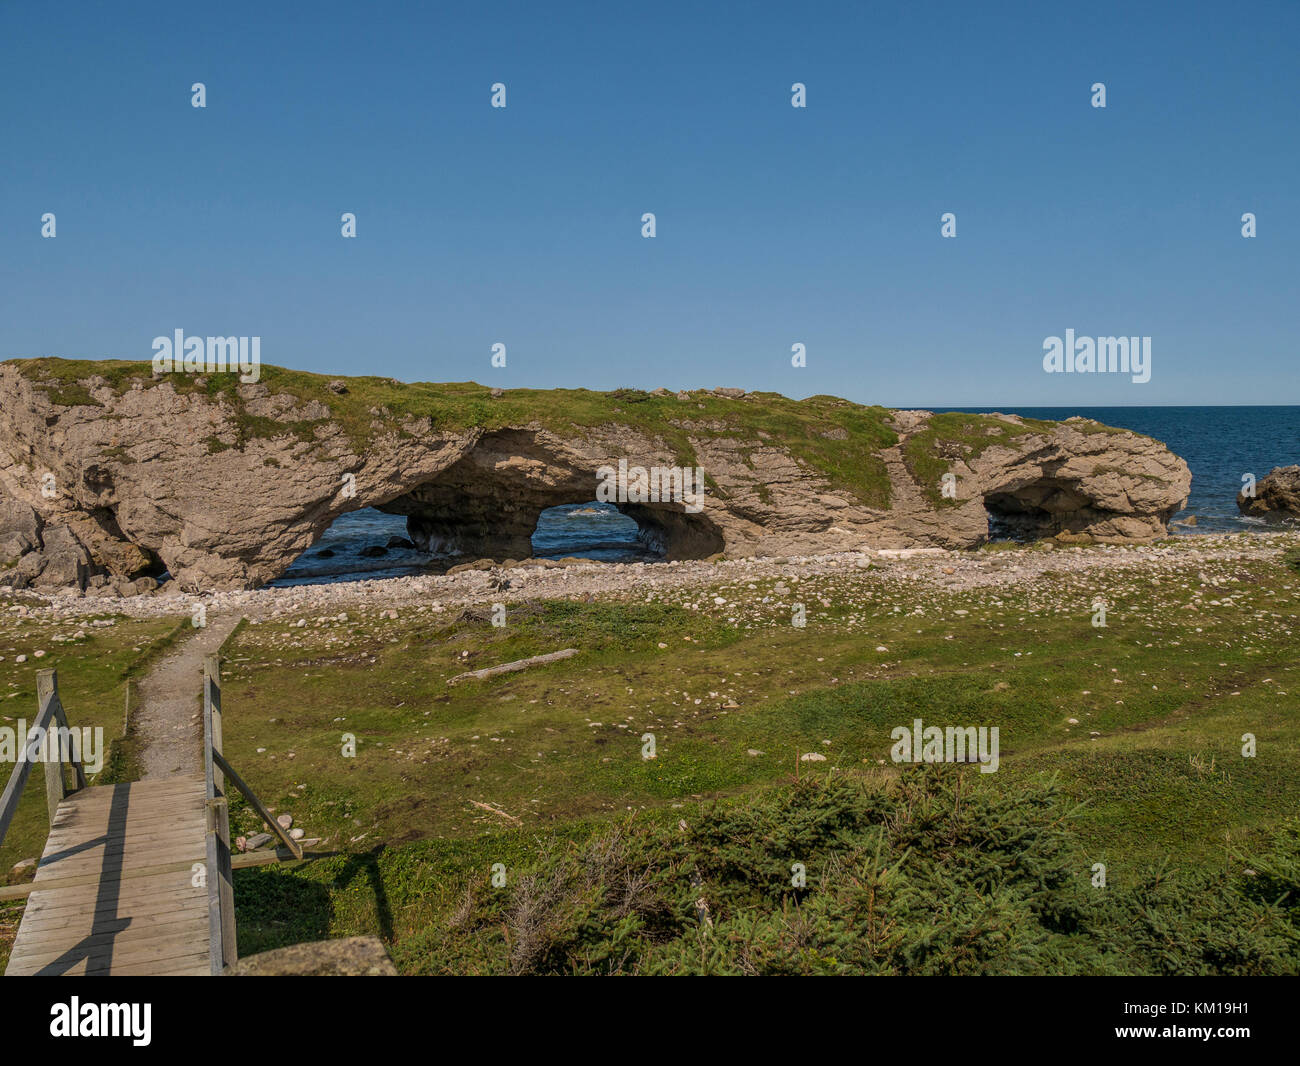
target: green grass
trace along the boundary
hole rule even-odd
[[[1075,573],[1027,547],[972,554],[958,564],[996,569],[1022,552],[1048,568],[1031,586],[1002,583],[956,592],[894,578],[900,568],[840,569],[780,584],[721,567],[714,587],[610,595],[594,601],[511,602],[504,629],[491,626],[489,607],[437,610],[429,603],[401,605],[395,620],[368,603],[353,609],[241,625],[226,643],[223,688],[226,755],[274,812],[286,812],[333,857],[290,867],[239,871],[235,889],[241,955],[318,937],[374,932],[385,938],[403,972],[501,972],[516,959],[516,913],[480,894],[492,864],[548,876],[620,827],[648,849],[667,893],[686,891],[673,839],[679,820],[698,828],[724,809],[743,821],[786,802],[794,781],[864,780],[889,792],[916,772],[890,761],[891,729],[911,724],[998,726],[1002,764],[995,775],[960,767],[961,792],[1036,808],[1035,791],[1051,778],[1069,816],[1060,876],[1087,899],[1088,870],[1103,862],[1121,905],[1085,908],[1092,939],[1039,929],[1070,972],[1147,972],[1157,950],[1143,914],[1186,925],[1171,972],[1203,972],[1206,960],[1185,955],[1199,938],[1219,942],[1241,890],[1242,855],[1266,852],[1300,803],[1300,578],[1289,538],[1268,558],[1231,553],[1216,561],[1184,559],[1182,541],[1161,561]],[[61,686],[74,723],[99,691],[120,714],[120,679],[148,644],[164,648],[169,625],[119,621],[111,630],[85,629],[100,653],[62,646]],[[580,649],[573,659],[487,680],[446,685],[455,674],[567,647]],[[9,648],[33,646],[33,624],[2,614],[0,670],[14,669]],[[693,968],[699,960],[663,955],[671,941],[651,938],[637,948],[644,967]],[[1032,973],[1029,956],[1013,953],[995,963],[958,954],[950,965]],[[718,921],[766,924],[765,904],[734,897]],[[231,824],[236,835],[262,828],[250,809],[236,801]],[[744,876],[710,872],[711,892],[740,892]],[[797,963],[813,972],[836,972],[820,949]],[[40,796],[28,808],[33,842],[45,832]],[[32,702],[30,660],[9,679]],[[1109,605],[1106,628],[1093,627],[1091,602],[1099,595]],[[886,945],[891,972],[923,972]],[[831,910],[849,904],[833,892],[803,904]],[[1030,920],[1014,908],[997,919],[1008,932]],[[1180,890],[1172,895],[1150,872],[1164,864]],[[807,608],[806,628],[789,624],[796,601]],[[655,734],[657,758],[642,758],[645,733]],[[1255,757],[1242,757],[1244,735],[1254,737]],[[1251,956],[1240,967],[1281,965]]]
[[[607,823],[575,822],[561,838],[525,833],[486,834],[470,841],[423,842],[322,859],[295,869],[264,867],[236,873],[236,913],[242,953],[250,954],[288,942],[367,932],[387,940],[401,972],[416,974],[758,973],[763,974],[1291,974],[1300,973],[1300,821],[1281,824],[1259,845],[1204,868],[1110,863],[1105,886],[1096,883],[1096,856],[1079,847],[1071,829],[1080,812],[1054,781],[992,782],[973,771],[944,767],[907,770],[892,780],[872,772],[848,771],[752,791],[742,798],[629,815]],[[803,883],[792,880],[793,860],[805,871]]]
[[[1146,570],[1047,574],[1030,590],[1001,587],[951,594],[880,585],[877,570],[805,579],[796,594],[809,607],[807,628],[790,626],[789,596],[773,604],[772,582],[718,585],[725,606],[700,591],[591,603],[552,602],[511,607],[505,630],[491,627],[486,609],[452,619],[408,606],[397,621],[353,612],[347,622],[251,625],[232,643],[225,687],[227,752],[267,802],[349,857],[288,871],[240,874],[248,908],[241,920],[241,952],[288,942],[301,933],[257,918],[263,884],[316,895],[319,907],[304,921],[330,935],[378,930],[412,970],[421,968],[404,944],[430,912],[445,916],[467,879],[478,877],[488,856],[573,844],[621,818],[686,818],[716,800],[746,797],[800,777],[872,771],[893,778],[890,730],[911,723],[999,726],[1002,761],[998,774],[974,776],[981,788],[1014,788],[1057,775],[1063,795],[1084,805],[1072,832],[1079,855],[1107,864],[1118,884],[1137,884],[1140,871],[1167,859],[1189,872],[1218,870],[1234,848],[1261,846],[1300,801],[1296,574],[1279,560],[1191,564],[1179,582]],[[574,659],[487,681],[446,686],[453,674],[564,647],[581,649]],[[419,919],[380,918],[380,898],[403,899]],[[1106,629],[1092,627],[1090,603],[1099,594],[1111,605]],[[656,735],[657,759],[642,759],[644,733]],[[344,731],[356,736],[356,758],[340,755]],[[1257,757],[1240,754],[1244,733],[1257,737]],[[1223,586],[1200,590],[1199,573],[1209,571]],[[257,829],[248,811],[239,811],[238,828]],[[826,763],[800,762],[807,752],[825,753]]]
[[[475,426],[486,431],[535,424],[568,437],[604,427],[625,427],[663,443],[680,465],[696,465],[695,440],[712,438],[747,443],[769,442],[786,449],[827,480],[832,488],[880,510],[890,506],[889,478],[879,451],[897,444],[897,435],[886,425],[890,411],[822,395],[796,401],[775,393],[754,393],[739,401],[696,390],[685,400],[628,389],[599,392],[582,389],[512,389],[493,399],[490,387],[473,383],[400,383],[378,376],[346,377],[347,393],[338,396],[326,388],[332,377],[262,365],[261,382],[271,393],[293,396],[301,405],[316,402],[327,406],[328,417],[278,420],[248,413],[235,374],[170,374],[155,382],[147,361],[97,361],[42,358],[9,361],[25,376],[45,386],[52,403],[68,406],[93,402],[87,383],[94,376],[119,395],[137,383],[145,388],[168,387],[185,394],[200,393],[227,406],[230,431],[207,440],[210,452],[244,447],[250,440],[289,435],[310,444],[329,422],[341,427],[355,452],[363,452],[378,433],[457,432]],[[939,477],[947,468],[946,447],[971,456],[989,444],[1053,424],[1028,421],[1021,427],[982,415],[937,414],[929,428],[909,440],[904,455],[913,473],[940,504]]]

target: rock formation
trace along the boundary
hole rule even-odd
[[[0,585],[84,587],[88,593],[148,591],[167,572],[187,591],[258,586],[278,576],[342,514],[368,506],[407,516],[409,537],[421,549],[476,558],[526,558],[541,509],[596,499],[597,470],[623,461],[646,468],[702,468],[708,487],[702,511],[675,500],[618,502],[668,558],[800,554],[864,548],[972,547],[987,539],[991,520],[1022,535],[1122,541],[1156,539],[1186,499],[1191,477],[1186,464],[1157,441],[1080,419],[1048,424],[1005,415],[959,415],[865,407],[824,395],[800,401],[736,389],[685,391],[492,390],[475,384],[403,385],[386,378],[335,379],[266,366],[256,385],[225,375],[155,375],[148,363],[41,360],[0,362]]]
[[[398,972],[382,941],[375,936],[356,936],[293,945],[242,958],[224,970],[222,976],[398,976]]]
[[[1244,491],[1237,496],[1237,504],[1240,511],[1247,515],[1283,520],[1300,518],[1300,465],[1274,468],[1256,483],[1253,496],[1247,496]]]

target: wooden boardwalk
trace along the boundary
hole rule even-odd
[[[33,764],[43,764],[51,830],[33,882],[20,891],[29,896],[5,975],[218,975],[237,960],[228,810],[228,782],[240,790],[283,847],[251,862],[303,859],[302,846],[281,827],[223,756],[218,656],[209,654],[204,661],[203,688],[204,772],[88,788],[77,750],[68,753],[55,741],[54,729],[69,730],[53,670],[38,671],[38,710],[27,745],[0,797],[0,842],[4,837]],[[74,771],[75,785],[69,791],[64,763]]]
[[[207,975],[211,970],[208,890],[191,867],[205,862],[205,779],[197,774],[83,789],[60,803],[13,947],[5,975]]]

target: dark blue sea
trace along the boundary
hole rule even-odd
[[[1186,460],[1193,474],[1189,505],[1174,521],[1196,515],[1196,526],[1171,526],[1172,533],[1191,535],[1266,527],[1261,520],[1241,517],[1234,502],[1246,473],[1262,478],[1271,468],[1300,462],[1300,406],[1240,406],[1232,407],[990,407],[957,409],[979,413],[1001,412],[1055,421],[1078,415],[1156,438]],[[378,558],[361,556],[365,548],[386,546],[392,538],[405,538],[405,518],[368,509],[341,516],[319,541],[292,565],[276,585],[391,577],[442,570],[451,560],[435,560],[415,550],[394,547]],[[610,505],[591,502],[554,507],[542,513],[533,540],[534,556],[549,558],[579,556],[615,562],[643,560],[654,557],[637,538],[637,525]]]

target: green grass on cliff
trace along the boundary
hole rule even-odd
[[[234,374],[172,375],[155,382],[148,362],[112,360],[97,361],[45,358],[9,361],[30,379],[45,384],[52,403],[62,406],[94,405],[87,381],[96,376],[120,395],[138,382],[151,389],[166,383],[180,393],[199,393],[229,406],[232,434],[207,440],[210,452],[245,447],[250,441],[288,435],[310,443],[328,422],[339,424],[353,449],[362,452],[379,433],[457,432],[476,427],[485,431],[536,424],[565,436],[600,427],[626,426],[646,436],[662,440],[680,465],[696,465],[695,440],[726,439],[737,442],[743,462],[750,460],[745,444],[783,446],[837,488],[878,509],[890,507],[890,481],[880,451],[898,444],[898,436],[887,424],[890,411],[821,394],[797,401],[775,393],[753,393],[739,401],[696,390],[685,400],[627,388],[602,393],[584,389],[511,389],[495,399],[489,387],[473,383],[402,383],[380,376],[344,377],[349,392],[337,396],[326,387],[333,377],[263,364],[260,383],[272,394],[290,395],[301,405],[317,401],[329,407],[328,419],[278,419],[248,413]],[[1008,444],[1029,433],[1051,431],[1053,422],[1025,418],[1016,423],[988,415],[952,412],[935,414],[923,429],[906,440],[902,454],[907,469],[936,507],[955,506],[959,501],[942,497],[941,479],[956,459],[971,461],[991,445]],[[1080,421],[1077,427],[1086,432],[1124,433],[1099,423]]]
[[[953,412],[935,413],[924,429],[908,438],[903,448],[904,463],[912,476],[936,507],[957,506],[962,501],[942,496],[942,475],[949,472],[952,462],[959,460],[968,462],[978,457],[989,446],[1007,444],[1028,433],[1049,431],[1055,423],[1033,419],[1022,419],[1017,423],[983,415]]]
[[[942,475],[950,471],[952,463],[959,460],[969,462],[993,445],[1011,445],[1017,438],[1033,433],[1050,432],[1057,422],[1021,417],[1016,421],[1009,421],[995,416],[957,412],[944,412],[933,415],[924,428],[907,439],[902,449],[904,462],[909,472],[936,507],[958,507],[962,501],[942,496]],[[1070,424],[1083,433],[1117,435],[1127,434],[1132,431],[1113,427],[1088,419],[1078,419]]]
[[[797,401],[772,393],[757,393],[738,401],[695,390],[686,401],[632,389],[598,392],[582,389],[511,389],[494,399],[489,387],[472,383],[401,383],[375,376],[345,378],[348,392],[339,396],[328,390],[329,376],[262,365],[260,382],[272,394],[288,394],[303,404],[318,400],[330,409],[328,419],[278,420],[249,413],[239,394],[236,374],[212,374],[200,377],[176,373],[154,382],[149,363],[117,360],[93,361],[44,358],[10,361],[29,379],[46,385],[51,402],[65,407],[96,403],[86,382],[95,375],[120,395],[138,382],[149,388],[168,386],[182,393],[199,393],[230,406],[233,435],[213,438],[207,444],[213,452],[246,445],[250,440],[290,434],[309,442],[328,421],[340,425],[354,449],[361,451],[380,433],[434,431],[491,430],[534,423],[565,436],[593,428],[625,426],[665,443],[682,466],[696,464],[694,440],[723,438],[737,442],[742,458],[747,458],[746,444],[783,446],[837,488],[875,508],[889,508],[889,480],[878,451],[898,443],[896,434],[885,424],[890,412],[878,406],[866,407],[826,395]]]

